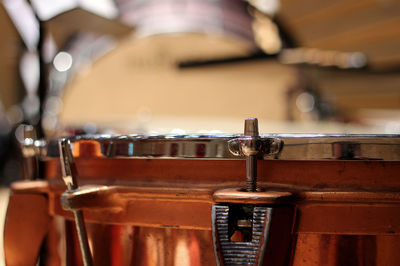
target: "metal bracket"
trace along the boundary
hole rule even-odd
[[[233,238],[230,226],[230,211],[232,211],[231,207],[227,205],[214,205],[212,208],[212,223],[213,233],[214,249],[216,256],[218,265],[224,265],[228,266],[233,265],[262,265],[264,252],[268,238],[272,212],[273,208],[261,207],[254,207],[252,210],[252,214],[250,227],[251,233],[250,239],[240,239],[236,241],[231,238]],[[247,227],[246,220],[237,220],[235,225]]]
[[[215,191],[212,197],[217,204],[212,206],[212,227],[214,250],[216,257],[217,264],[226,266],[235,265],[285,265],[289,253],[291,240],[292,228],[294,220],[294,208],[291,204],[293,197],[292,193],[285,191],[264,191],[250,192],[237,189],[223,189]]]

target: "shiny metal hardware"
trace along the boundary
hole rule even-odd
[[[84,135],[68,137],[71,143],[80,151],[74,157],[109,158],[140,158],[149,157],[153,158],[208,159],[242,159],[244,155],[240,146],[242,135],[154,135],[146,136],[133,134],[131,135]],[[303,161],[316,160],[332,161],[347,160],[367,161],[371,160],[400,161],[400,135],[346,134],[348,135],[332,134],[261,134],[259,138],[260,143],[258,147],[261,153],[258,157],[259,160],[299,160]],[[45,153],[47,158],[59,157],[58,140],[56,139],[48,142],[43,148],[42,157]]]
[[[24,179],[29,180],[33,180],[39,178],[39,159],[46,156],[46,141],[42,140],[38,140],[35,128],[31,125],[21,125],[23,133],[23,137],[20,141],[20,145],[22,154],[24,158],[23,162],[24,172]]]
[[[246,156],[246,173],[247,187],[247,191],[251,192],[255,192],[257,189],[257,157],[260,153],[259,148],[259,141],[258,120],[255,118],[250,118],[245,120],[244,132],[245,140],[241,143],[241,147],[242,151]]]
[[[67,191],[64,193],[73,193],[78,187],[76,176],[76,171],[73,157],[72,152],[70,146],[70,141],[67,139],[63,139],[59,141],[59,146],[61,166],[62,174],[64,182],[67,187]],[[84,219],[82,210],[74,209],[72,211],[74,215],[75,223],[79,241],[82,257],[83,262],[85,266],[90,266],[93,264],[88,242],[87,234],[84,222]]]
[[[35,149],[36,132],[33,126],[29,125],[23,125],[23,141],[21,144],[21,148],[22,154],[24,158],[23,160],[24,174],[24,179],[29,180],[33,180],[39,177],[39,164],[37,156],[37,149]]]
[[[38,157],[45,157],[46,155],[46,146],[47,144],[45,140],[38,140],[37,138],[36,131],[34,127],[30,125],[23,125],[23,140],[21,144],[22,153],[25,158]]]
[[[218,265],[287,265],[282,263],[285,259],[285,254],[290,250],[291,242],[292,227],[294,220],[294,209],[291,205],[294,198],[292,192],[282,191],[265,191],[249,192],[242,189],[229,189],[216,190],[213,195],[213,199],[217,204],[213,205],[211,214],[214,251]]]
[[[26,158],[33,157],[37,155],[37,150],[34,145],[37,138],[36,136],[36,132],[35,128],[31,125],[23,125],[23,135],[22,152],[24,157]]]
[[[228,141],[228,147],[231,153],[236,156],[246,156],[246,169],[247,191],[252,192],[257,191],[257,159],[262,156],[276,154],[280,151],[282,144],[281,140],[278,138],[270,138],[262,139],[259,134],[258,126],[258,122],[257,118],[249,118],[245,120],[244,133],[242,137]]]
[[[250,118],[245,120],[244,133],[244,138],[242,138],[241,146],[240,146],[243,153],[246,157],[246,171],[247,191],[251,192],[255,192],[257,189],[257,157],[260,153],[260,146],[258,126],[258,120],[255,118]]]
[[[215,192],[213,198],[220,204],[212,206],[212,221],[214,248],[218,265],[262,265],[264,260],[264,255],[269,237],[272,215],[276,208],[264,205],[274,203],[278,200],[290,197],[292,193],[284,192],[261,192],[257,187],[257,160],[265,155],[278,154],[282,146],[281,140],[277,138],[270,138],[264,139],[260,137],[258,127],[258,122],[257,118],[250,118],[245,120],[244,135],[238,138],[228,141],[228,146],[231,153],[236,156],[246,156],[246,182],[247,180],[246,192],[240,189],[236,190],[224,190]]]
[[[23,138],[21,142],[21,148],[22,154],[24,158],[23,162],[24,172],[24,179],[29,180],[33,180],[39,178],[39,158],[42,151],[42,145],[44,145],[43,141],[37,140],[36,131],[34,127],[30,125],[22,125],[23,134]]]
[[[259,160],[260,159],[275,159],[279,158],[279,156],[283,143],[281,139],[277,137],[271,137],[247,138],[245,135],[244,137],[234,138],[228,141],[228,147],[229,151],[233,156],[237,157],[244,156],[248,156],[252,154],[257,156]]]
[[[212,209],[212,223],[214,247],[220,247],[214,249],[218,265],[262,265],[265,250],[268,239],[273,209],[265,207],[251,207],[247,219],[243,219],[231,218],[233,207],[226,205],[214,205]],[[241,231],[246,233],[238,233],[238,236],[231,235],[232,228],[228,227],[232,220],[236,221],[235,226],[237,227],[241,227]],[[248,223],[251,219],[252,222]]]

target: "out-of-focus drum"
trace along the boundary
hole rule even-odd
[[[72,213],[83,209],[89,247],[95,265],[328,265],[398,265],[400,261],[400,177],[400,135],[311,135],[289,134],[258,135],[247,130],[246,135],[197,136],[193,135],[177,136],[101,135],[68,137],[62,141],[72,153],[77,172],[65,177],[76,175],[80,187],[67,192],[59,170],[73,165],[60,166],[58,140],[38,144],[34,150],[41,152],[41,163],[45,165],[44,180],[13,183],[7,218],[5,237],[5,252],[8,265],[34,265],[40,253],[40,261],[46,265],[81,265],[82,259]]]
[[[294,82],[292,76],[295,71],[290,67],[280,65],[267,59],[263,60],[244,60],[259,55],[260,51],[255,43],[252,28],[253,18],[250,13],[248,3],[241,0],[226,0],[204,1],[195,0],[137,1],[116,1],[120,14],[120,21],[132,27],[132,34],[117,38],[82,33],[70,36],[68,44],[62,43],[58,47],[65,47],[65,51],[59,53],[51,66],[49,96],[45,104],[45,113],[43,119],[43,126],[47,136],[55,136],[66,128],[75,127],[84,128],[86,124],[95,125],[99,128],[128,128],[129,132],[149,133],[153,130],[158,130],[159,134],[164,134],[165,128],[163,121],[181,119],[189,120],[207,118],[211,116],[226,119],[256,115],[263,119],[265,114],[278,120],[285,119],[286,89]],[[242,94],[244,86],[249,94],[263,92],[259,98],[264,100],[255,100],[248,104],[242,103],[240,109],[236,103],[238,94]],[[77,32],[70,29],[72,23],[59,23],[51,28],[61,28],[68,32]],[[100,28],[108,29],[112,27],[99,21]],[[265,99],[275,99],[266,105]],[[268,115],[274,109],[274,114]]]
[[[303,91],[304,87],[292,92],[298,82],[297,71],[293,66],[282,65],[273,57],[262,55],[253,35],[255,19],[248,4],[253,1],[231,0],[216,0],[210,1],[196,0],[132,1],[116,1],[120,14],[119,20],[132,27],[132,34],[121,34],[113,38],[109,35],[101,36],[80,32],[68,38],[69,43],[59,43],[58,47],[65,47],[65,51],[58,53],[50,66],[50,86],[44,106],[43,128],[47,136],[56,137],[67,128],[89,129],[86,133],[93,133],[104,128],[144,134],[165,134],[176,128],[187,129],[188,133],[198,132],[202,130],[219,130],[223,132],[236,132],[237,118],[253,116],[276,123],[289,119],[292,115],[292,99]],[[70,23],[55,19],[51,28],[55,35],[60,27],[66,32],[78,32],[71,29]],[[276,39],[280,43],[278,30],[273,34],[268,34],[268,40]],[[101,24],[104,30],[112,28],[107,24]],[[312,102],[310,110],[317,110]],[[277,51],[267,53],[271,55],[279,52],[279,47]],[[251,97],[251,100],[243,100],[243,97]],[[210,116],[214,121],[210,126]],[[74,22],[77,17],[70,17]]]

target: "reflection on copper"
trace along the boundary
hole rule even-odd
[[[300,266],[313,266],[322,265],[331,266],[344,265],[348,266],[371,265],[397,265],[399,261],[400,256],[390,252],[384,251],[391,246],[398,247],[400,243],[399,237],[390,236],[360,235],[339,235],[317,234],[299,234],[297,240],[293,265]],[[387,260],[378,259],[382,254],[388,255]],[[379,247],[384,245],[384,249]]]
[[[80,253],[79,243],[78,239],[75,225],[73,221],[66,221],[65,226],[66,246],[66,265],[74,265],[78,266],[83,265],[81,257],[81,251]],[[93,250],[95,245],[92,246]],[[96,265],[96,260],[94,262]],[[90,239],[89,237],[89,241],[90,243]]]
[[[178,239],[175,250],[174,262],[174,266],[190,266],[190,262],[189,257],[190,255],[188,247],[186,241],[187,240],[183,238],[179,238],[181,239]]]
[[[79,145],[73,145],[73,150],[72,148],[73,156],[76,157],[99,157],[103,156],[102,154],[101,147],[100,143],[96,142],[97,141],[85,140]]]
[[[202,265],[201,260],[201,254],[200,245],[198,239],[193,232],[194,231],[191,231],[189,237],[190,242],[189,245],[190,262],[190,266],[200,266]]]
[[[92,245],[94,265],[137,265],[141,266],[186,265],[190,266],[211,265],[215,265],[215,259],[212,247],[212,237],[210,232],[206,230],[192,230],[165,228],[139,227],[135,227],[127,225],[115,225],[95,223],[87,223],[88,234],[89,240]],[[67,259],[67,265],[81,265],[79,246],[76,237],[74,225],[72,221],[66,221],[66,231],[58,232],[66,238],[58,238],[59,242],[66,239],[67,245],[67,249],[60,252],[65,252]],[[53,261],[50,265],[59,265]]]
[[[146,235],[145,244],[147,261],[149,261],[144,265],[149,266],[165,265],[164,254],[165,249],[164,244],[165,242],[164,235],[159,233],[157,234],[148,234]]]
[[[110,246],[110,251],[112,259],[109,266],[113,266],[124,265],[124,252],[122,244],[123,244],[122,239],[122,237],[124,233],[123,227],[119,226],[110,226],[111,240],[111,242],[114,244]]]

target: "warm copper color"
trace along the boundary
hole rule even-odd
[[[216,265],[212,244],[211,236],[211,232],[207,230],[191,230],[171,228],[136,227],[124,225],[116,225],[92,223],[88,223],[87,228],[89,240],[93,251],[93,257],[94,265],[106,266],[135,265],[151,266],[152,265],[192,265],[196,266],[209,265]],[[66,249],[68,256],[69,265],[82,265],[81,262],[77,240],[73,236],[75,232],[74,226],[71,221],[67,221],[66,226],[69,238]]]
[[[365,203],[367,204],[351,203],[328,203],[305,204],[298,207],[297,232],[312,233],[345,234],[363,235],[368,234],[400,234],[400,202],[393,204]]]
[[[84,210],[87,221],[93,222],[127,224],[138,226],[167,227],[192,229],[211,230],[210,210],[212,205],[219,201],[226,202],[227,198],[223,201],[219,198],[222,192],[231,190],[217,190],[213,196],[213,188],[189,188],[185,187],[167,188],[152,185],[147,187],[121,186],[85,186],[71,194],[67,194],[62,200],[68,202],[70,208],[80,208]],[[363,234],[400,234],[400,207],[398,193],[368,192],[292,192],[292,197],[274,203],[295,205],[297,210],[297,219],[295,231],[301,233],[313,233],[348,234],[352,233]],[[63,191],[63,186],[58,187],[51,183],[46,187],[42,181],[14,183],[13,187],[16,193],[31,192],[36,184],[38,192],[49,194],[50,202],[48,207],[50,214],[63,216],[72,219],[72,214],[62,209],[60,203],[60,195]],[[254,203],[254,199],[246,200],[238,200],[233,198],[231,202]],[[282,190],[272,194],[286,196],[291,194]],[[274,202],[266,200],[266,205]]]
[[[267,190],[265,191],[261,190],[256,193],[248,192],[243,189],[233,188],[223,189],[218,190],[213,193],[213,198],[215,202],[241,203],[248,204],[273,204],[287,202],[291,200],[292,193],[285,191],[277,191]]]
[[[71,208],[83,208],[88,221],[104,223],[120,223],[141,226],[170,227],[207,230],[211,229],[210,213],[211,206],[217,202],[248,203],[254,204],[254,199],[247,200],[231,198],[232,200],[218,198],[224,190],[218,190],[214,196],[214,202],[211,196],[212,189],[192,189],[191,191],[186,188],[165,189],[159,187],[137,188],[112,186],[88,187],[78,190],[76,194],[67,194],[62,201],[67,201]],[[303,233],[358,234],[400,234],[400,201],[397,193],[346,192],[342,193],[334,193],[328,192],[325,201],[320,192],[299,192],[292,194],[291,198],[278,200],[274,202],[269,199],[265,200],[265,204],[275,203],[296,205],[297,217],[295,232]],[[72,218],[71,214],[63,210],[58,201],[60,197],[56,195],[50,206],[51,213]],[[274,192],[274,195],[288,196],[288,192]]]
[[[80,158],[76,160],[81,187],[77,192],[63,196],[64,207],[84,209],[95,265],[173,265],[177,260],[190,261],[190,265],[213,265],[215,261],[211,231],[211,208],[213,204],[225,201],[250,204],[263,202],[269,206],[287,208],[286,218],[273,218],[274,227],[265,257],[270,259],[264,265],[399,265],[400,231],[400,162],[377,162],[345,161],[329,162],[303,161],[259,161],[258,168],[261,192],[258,199],[241,196],[240,188],[245,186],[245,163],[239,160],[125,159],[100,159]],[[30,243],[49,230],[47,241],[47,265],[60,265],[60,261],[67,261],[69,265],[80,265],[80,254],[70,211],[61,209],[60,198],[66,189],[61,180],[57,161],[47,160],[45,174],[49,181],[16,182],[12,187],[13,192],[8,213],[9,220],[18,215],[21,226],[26,228],[25,234],[32,236]],[[10,261],[10,239],[16,243],[22,238],[7,224],[6,229],[6,255]],[[34,261],[37,254],[37,250],[18,255],[20,259]],[[21,214],[14,203],[17,195],[26,212]],[[30,206],[37,201],[44,198],[39,208]],[[48,226],[47,213],[53,218]]]
[[[344,265],[348,266],[369,265],[383,266],[392,265],[398,265],[400,261],[400,253],[398,252],[400,247],[400,237],[391,235],[366,235],[362,236],[358,235],[340,235],[318,234],[298,234],[294,256],[293,265],[298,266],[333,266]]]
[[[244,160],[195,160],[141,159],[105,159],[77,158],[75,161],[79,172],[80,184],[96,183],[96,179],[106,179],[107,184],[117,184],[141,181],[145,184],[176,184],[192,186],[197,184],[210,185],[222,188],[244,186],[245,182],[244,177],[246,173]],[[269,185],[280,186],[287,188],[318,191],[331,189],[349,191],[400,191],[400,162],[373,161],[297,161],[263,160],[258,162],[258,181]],[[59,178],[60,174],[57,160],[47,162],[52,167],[46,171],[47,178]]]
[[[4,238],[4,247],[6,263],[8,265],[36,265],[37,260],[42,242],[48,231],[48,227],[50,219],[48,212],[48,201],[44,194],[16,193],[12,193],[10,197],[6,220]]]

